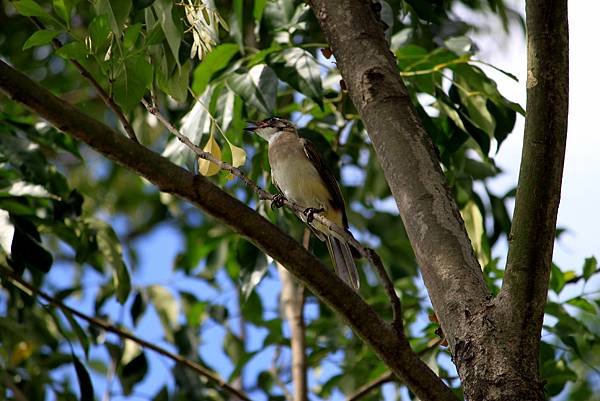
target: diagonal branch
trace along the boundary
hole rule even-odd
[[[346,398],[346,401],[357,401],[367,395],[372,391],[381,386],[387,383],[398,380],[393,373],[388,371],[384,373],[377,378],[365,384],[357,389],[356,391]],[[442,344],[443,340],[439,338],[436,338],[429,341],[427,347],[423,349],[417,353],[418,356],[422,356],[435,349],[441,344]]]
[[[406,337],[400,335],[388,324],[355,292],[289,235],[247,206],[213,184],[204,177],[195,175],[146,148],[124,137],[100,122],[86,115],[68,103],[58,98],[23,74],[15,70],[0,60],[0,89],[44,118],[61,130],[84,142],[110,159],[152,182],[161,191],[176,195],[196,205],[206,213],[227,225],[285,266],[303,284],[338,314],[419,398],[435,401],[457,401],[456,396],[427,365],[423,363],[411,349]]]
[[[129,138],[135,142],[138,142],[136,135],[131,125],[125,116],[120,106],[116,104],[114,100],[104,89],[87,69],[80,63],[76,60],[70,58],[69,60],[86,80],[87,80],[91,83],[106,106],[113,110],[113,111],[121,123]],[[30,17],[31,20],[36,27],[41,30],[45,29],[45,27],[41,21],[36,17]],[[62,43],[58,38],[54,38],[51,43],[56,51],[64,45]]]
[[[391,303],[393,315],[392,319],[392,323],[397,332],[402,333],[403,329],[402,312],[400,300],[394,288],[393,283],[378,254],[373,250],[364,246],[354,238],[351,234],[322,215],[316,213],[313,218],[329,229],[335,232],[343,238],[356,249],[358,250],[361,255],[367,259],[375,270]],[[205,159],[215,164],[221,169],[229,172],[240,179],[244,184],[250,188],[258,195],[259,199],[273,201],[274,195],[266,191],[259,186],[247,176],[238,168],[215,157],[210,153],[205,151],[192,142],[167,120],[157,108],[144,99],[142,99],[142,103],[151,114],[155,115],[160,122],[174,135],[200,158]],[[301,215],[307,208],[283,197],[283,205]]]
[[[180,355],[176,354],[132,334],[103,320],[85,314],[63,303],[50,295],[30,284],[4,266],[0,268],[1,273],[16,287],[30,295],[35,295],[41,298],[53,306],[68,312],[94,326],[115,334],[124,339],[128,339],[138,344],[144,348],[149,349],[178,363],[191,369],[225,391],[235,396],[243,401],[251,401],[249,397],[237,389],[226,382],[215,373],[193,361],[187,359]]]
[[[526,4],[526,15],[528,50],[527,111],[521,164],[505,275],[499,298],[507,327],[518,341],[517,352],[522,355],[531,355],[537,371],[537,355],[551,268],[557,215],[560,197],[567,134],[569,77],[567,0],[529,0]]]

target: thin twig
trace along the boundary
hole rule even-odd
[[[390,370],[372,381],[360,387],[352,394],[346,398],[346,401],[357,401],[368,394],[373,390],[387,383],[398,380]],[[442,339],[436,338],[431,340],[430,340],[426,348],[417,353],[417,355],[422,356],[438,347],[442,343]]]
[[[130,139],[139,144],[139,142],[133,129],[119,105],[117,105],[113,99],[103,88],[86,68],[76,60],[69,58],[69,61],[73,64],[83,77],[93,85],[102,100],[116,115]],[[37,28],[41,30],[45,29],[44,24],[36,17],[33,16],[29,18]],[[54,49],[57,50],[63,46],[62,42],[55,37],[52,41]]]
[[[138,344],[143,347],[154,351],[178,363],[191,369],[225,391],[237,397],[243,401],[251,401],[249,397],[223,380],[223,379],[213,372],[195,362],[178,355],[123,330],[103,320],[89,316],[77,310],[70,307],[34,286],[25,281],[13,272],[3,266],[0,270],[4,276],[10,280],[13,285],[22,291],[31,295],[36,295],[43,299],[51,305],[67,311],[90,324],[115,334],[122,338],[128,339]]]
[[[313,218],[328,229],[334,232],[357,250],[364,257],[368,260],[375,270],[378,275],[391,302],[393,315],[392,324],[397,333],[401,334],[403,329],[400,300],[397,295],[392,281],[383,264],[380,258],[375,251],[369,248],[365,247],[353,237],[351,233],[329,220],[321,214],[315,213]],[[244,184],[250,188],[258,195],[259,199],[273,201],[274,195],[263,189],[247,176],[238,168],[215,157],[211,153],[203,151],[200,147],[193,143],[167,120],[156,107],[154,107],[143,98],[142,103],[151,114],[155,115],[160,122],[174,135],[200,158],[207,160],[215,164],[221,169],[229,172],[240,179]],[[283,204],[295,212],[301,214],[306,210],[306,208],[284,197]]]
[[[286,386],[283,382],[280,377],[280,370],[278,366],[278,360],[281,355],[281,346],[276,344],[271,364],[270,372],[276,385],[280,387],[285,397],[286,401],[294,401],[292,396]]]

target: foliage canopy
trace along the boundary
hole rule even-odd
[[[418,277],[418,266],[382,171],[310,8],[303,2],[292,0],[233,1],[109,0],[4,1],[0,9],[0,55],[11,64],[90,115],[122,131],[118,110],[131,126],[140,143],[192,171],[198,171],[300,239],[305,227],[288,212],[273,211],[241,182],[206,160],[200,161],[140,104],[145,95],[193,142],[216,157],[243,169],[250,178],[272,192],[265,143],[242,132],[246,121],[277,115],[298,123],[302,135],[313,141],[340,175],[353,233],[379,253],[401,297],[410,343],[458,394],[461,386],[446,350],[438,344],[437,324],[427,321],[432,309]],[[253,399],[285,399],[290,386],[290,334],[279,308],[277,268],[253,244],[171,195],[160,193],[139,177],[106,160],[4,96],[0,105],[0,264],[66,304],[160,345],[217,372],[226,381],[243,389]],[[481,27],[462,22],[459,10],[469,10],[508,30],[521,23],[521,17],[500,0],[408,1],[373,2],[413,103],[435,145],[489,287],[496,294],[504,271],[492,249],[509,234],[514,190],[499,195],[489,188],[488,179],[502,173],[492,159],[524,110],[499,92],[469,35]],[[6,399],[98,399],[102,393],[149,400],[226,399],[229,393],[203,376],[170,361],[164,365],[149,351],[30,294],[3,272],[0,326],[0,362],[5,373],[0,388]],[[569,400],[587,400],[592,398],[593,378],[589,373],[598,362],[600,300],[584,293],[566,299],[550,297],[541,353],[547,395],[559,395],[570,381]],[[314,296],[306,293],[306,350],[311,394],[320,399],[349,394],[386,373],[386,365]],[[390,317],[388,301],[375,274],[363,260],[361,296],[383,316]],[[589,281],[598,271],[596,259],[587,258],[581,275],[553,266],[550,289],[557,296],[569,285]],[[310,248],[320,259],[328,261],[326,246],[313,240]],[[90,81],[101,87],[114,103],[110,110]],[[148,261],[149,256],[163,262],[177,250],[167,266]],[[380,399],[383,393],[378,388],[363,399]],[[170,273],[148,272],[149,267]]]

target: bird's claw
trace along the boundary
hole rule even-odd
[[[283,207],[284,203],[286,199],[282,194],[277,194],[276,196],[275,194],[272,200],[271,207],[273,209],[277,209]]]
[[[318,208],[309,207],[304,210],[303,213],[306,217],[307,221],[307,223],[311,223],[313,221],[315,212],[316,213],[320,213],[324,212],[324,209],[322,208]]]

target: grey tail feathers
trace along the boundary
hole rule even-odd
[[[335,271],[340,278],[348,285],[355,290],[358,290],[360,283],[357,269],[349,244],[333,236],[327,236],[327,246],[332,259]]]

